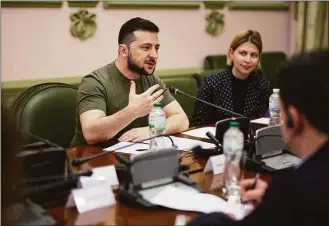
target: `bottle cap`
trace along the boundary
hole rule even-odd
[[[160,103],[156,103],[155,102],[154,107],[162,107],[162,104]]]
[[[273,90],[274,93],[279,93],[280,91],[281,90],[276,88],[274,89]]]
[[[230,121],[229,124],[230,127],[239,127],[239,122],[237,121]]]

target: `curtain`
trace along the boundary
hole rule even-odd
[[[295,2],[295,10],[297,22],[296,33],[296,53],[306,52],[313,49],[325,48],[328,49],[328,12],[329,2]]]

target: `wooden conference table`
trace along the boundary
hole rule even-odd
[[[166,208],[162,208],[155,210],[147,210],[135,209],[120,203],[117,196],[117,192],[114,191],[116,198],[116,204],[111,207],[106,207],[79,214],[76,208],[66,208],[64,204],[56,208],[48,209],[48,213],[58,222],[58,225],[175,225],[175,220],[177,215],[182,214],[188,218],[192,218],[199,215],[201,213],[174,210]],[[206,173],[201,172],[189,175],[189,177],[199,185],[205,192],[214,194],[220,196],[222,195],[222,174],[214,175],[211,173]],[[111,154],[92,160],[76,168],[72,168],[73,172],[76,172],[82,169],[88,169],[117,163],[114,154]],[[90,156],[102,152],[102,149],[98,147],[87,146],[83,147],[71,148],[67,149],[67,157],[71,160],[77,157]],[[195,159],[191,153],[182,159],[182,163],[190,164],[190,168],[187,172],[199,169],[204,167],[206,163],[205,159]],[[210,140],[188,136],[181,133],[178,137],[195,139],[208,142]],[[250,178],[255,176],[255,173],[244,171],[242,173],[244,178]],[[269,177],[264,175],[262,179],[268,181]]]

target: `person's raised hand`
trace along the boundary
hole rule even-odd
[[[142,117],[150,113],[155,103],[159,103],[163,98],[163,89],[156,91],[160,86],[157,84],[151,87],[143,93],[141,94],[136,94],[136,86],[134,81],[131,81],[130,84],[129,101],[128,106],[132,109],[132,113],[136,115],[136,117]]]

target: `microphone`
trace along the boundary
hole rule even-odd
[[[136,144],[145,142],[146,141],[154,139],[158,137],[168,137],[171,141],[173,146],[175,146],[173,141],[171,137],[169,135],[165,134],[160,134],[162,135],[158,135],[147,138],[138,142],[137,142],[123,146],[111,151],[105,152],[104,152],[90,156],[78,158],[72,160],[71,163],[72,166],[76,167],[90,160],[103,156],[116,151],[122,149],[132,146]]]
[[[48,140],[44,138],[42,138],[38,136],[27,131],[20,131],[24,134],[39,141],[39,142],[34,143],[21,146],[21,149],[32,149],[36,147],[39,148],[43,145],[48,145],[52,147],[54,147],[63,148],[57,144],[53,143]]]
[[[212,133],[208,131],[206,134],[209,139],[214,143],[219,150],[223,147],[222,146],[218,140],[216,137],[215,139],[215,137]]]
[[[22,188],[20,189],[22,197],[26,197],[36,195],[40,196],[45,191],[54,189],[58,190],[62,189],[63,190],[71,189],[75,187],[79,178],[82,176],[90,176],[93,174],[92,170],[88,170],[72,175],[69,179],[65,180],[58,180],[54,182],[43,185],[39,185],[35,186]],[[42,177],[34,179],[27,180],[21,181],[24,183],[38,182],[42,181],[44,182],[50,180],[59,179],[63,179],[62,176],[52,176],[50,177]]]
[[[41,182],[51,181],[63,179],[63,180],[65,179],[65,175],[55,175],[53,176],[43,176],[35,178],[23,179],[20,182],[20,184],[25,184]],[[91,176],[93,174],[92,170],[84,170],[84,171],[71,175],[70,176],[70,177],[75,178],[77,178],[81,176]]]
[[[58,190],[68,190],[76,187],[77,186],[77,182],[79,178],[78,177],[76,178],[72,178],[67,180],[61,181],[57,181],[53,183],[50,183],[45,185],[37,186],[21,189],[21,196],[26,197],[35,195],[40,196],[42,196],[42,193],[48,190],[51,190],[56,189],[56,192],[58,192]]]
[[[227,113],[231,114],[233,116],[242,117],[246,117],[240,114],[224,108],[208,102],[198,98],[185,93],[178,89],[172,86],[169,89],[170,92],[174,94],[179,94],[184,95],[201,102],[205,104],[216,108]]]

